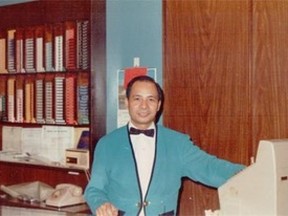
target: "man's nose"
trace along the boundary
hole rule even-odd
[[[146,108],[147,106],[147,100],[143,99],[141,102],[141,104],[140,104],[142,108]]]

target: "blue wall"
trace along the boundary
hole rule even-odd
[[[107,0],[107,81],[107,132],[109,132],[117,127],[117,76],[117,70],[133,66],[133,57],[140,57],[140,65],[157,69],[157,81],[162,85],[162,0]]]

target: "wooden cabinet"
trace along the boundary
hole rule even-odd
[[[88,181],[87,174],[84,170],[78,169],[57,168],[53,167],[37,165],[25,164],[21,163],[1,162],[0,165],[0,174],[1,184],[6,185],[10,185],[33,181],[39,181],[44,182],[54,187],[61,182],[66,183],[70,183],[78,185],[84,188]]]
[[[0,64],[4,64],[7,71],[0,70],[0,94],[7,96],[5,103],[1,103],[0,130],[0,148],[3,148],[3,127],[40,128],[44,126],[57,127],[87,128],[90,132],[89,146],[90,154],[90,161],[92,161],[94,148],[97,141],[106,131],[106,85],[106,46],[106,20],[106,4],[104,0],[72,0],[40,0],[31,2],[0,7],[0,40],[7,37],[10,30],[15,30],[14,36],[23,39],[22,42],[5,40],[6,50],[1,55],[2,60]],[[11,184],[39,180],[54,186],[60,182],[73,183],[85,187],[88,181],[87,174],[84,170],[42,165],[34,165],[26,163],[17,163],[0,161],[0,184]],[[29,94],[25,92],[26,82],[30,81],[37,87],[39,79],[43,81],[52,80],[52,105],[45,101],[50,97],[43,92],[38,95],[34,93],[28,97],[35,102],[27,109],[25,98]],[[19,112],[16,107],[18,100],[15,95],[11,100],[15,105],[15,110],[11,109],[8,99],[9,88],[8,83],[11,78],[17,83],[10,88],[16,93],[18,83],[23,89],[22,112],[22,119],[16,117]],[[79,95],[78,83],[84,80],[87,89],[85,113],[87,118],[83,121],[79,121]],[[57,95],[61,91],[65,92],[58,102],[64,107],[60,112],[65,121],[54,121],[57,116]],[[68,111],[66,109],[70,102],[75,106],[72,112],[76,121],[70,121],[66,119]],[[36,40],[39,28],[48,28],[43,37],[43,41],[37,44]],[[43,60],[42,65],[44,70],[39,69],[37,59],[38,46],[43,46],[40,50]],[[26,121],[27,110],[36,118],[30,121]],[[44,110],[50,105],[53,121],[48,121],[49,110]],[[70,87],[74,95],[72,103],[68,95]],[[38,103],[42,103],[42,113],[37,111]],[[63,83],[63,89],[56,88],[59,82]],[[76,32],[69,31],[72,25],[76,28]],[[46,39],[51,41],[50,47],[45,43]],[[52,28],[52,36],[49,36],[49,28]],[[75,40],[68,39],[74,33]],[[24,50],[22,56],[18,56],[20,50]],[[88,38],[86,42],[81,41],[84,37]],[[73,52],[68,52],[72,45]],[[1,112],[5,106],[6,113]],[[63,33],[62,38],[56,37]],[[11,116],[9,117],[6,111],[9,111]],[[50,69],[48,63],[53,64]],[[10,144],[7,139],[5,145]],[[28,41],[31,35],[32,41]],[[71,77],[75,78],[70,82]],[[52,59],[48,59],[50,54]]]

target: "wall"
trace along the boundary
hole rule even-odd
[[[157,68],[157,80],[162,83],[162,0],[123,0],[119,1],[113,0],[108,0],[107,3],[107,132],[109,132],[117,127],[117,80],[116,78],[117,70],[132,66],[134,57],[140,57],[140,65],[150,67]]]
[[[249,164],[250,157],[255,156],[260,139],[288,138],[288,89],[287,85],[288,49],[288,16],[286,12],[288,8],[288,1],[278,0],[239,0],[235,1],[227,0],[216,1],[212,0],[174,1],[165,0],[163,5],[164,17],[163,24],[164,28],[163,33],[165,39],[164,46],[164,64],[163,83],[166,96],[163,120],[165,125],[184,132],[190,134],[194,142],[205,150],[222,158],[235,162]],[[217,191],[197,183],[185,179],[181,196],[180,207],[180,215],[204,215],[204,209],[219,209]]]

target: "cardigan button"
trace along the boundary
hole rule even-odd
[[[143,203],[139,202],[137,203],[137,207],[140,208],[141,207],[145,207],[149,205],[151,203],[148,201],[144,201]]]

